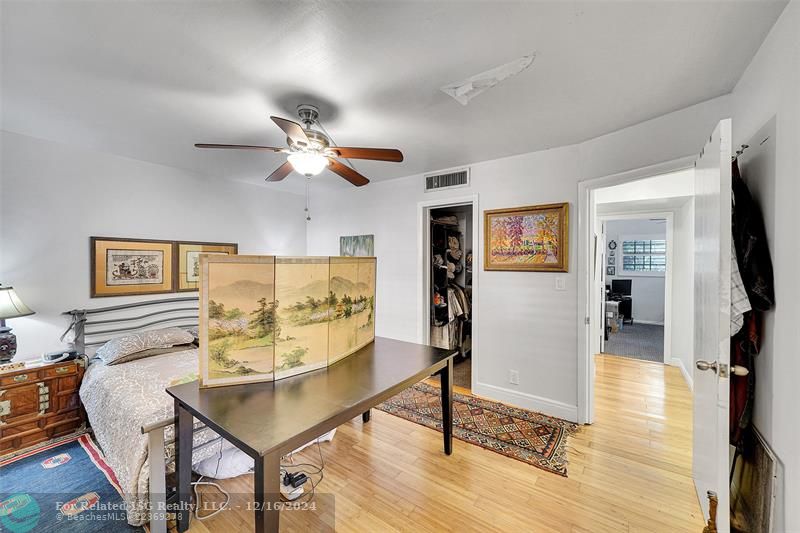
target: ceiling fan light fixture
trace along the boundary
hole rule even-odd
[[[296,152],[289,155],[287,159],[294,169],[297,172],[306,176],[313,176],[317,175],[328,166],[329,162],[327,158],[321,154],[300,152]]]

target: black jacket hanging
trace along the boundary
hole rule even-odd
[[[744,181],[740,175],[737,160],[732,162],[733,218],[733,237],[739,269],[752,308],[761,311],[769,310],[774,304],[774,294],[773,271],[763,219],[759,206],[753,199]]]

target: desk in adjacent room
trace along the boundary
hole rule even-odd
[[[365,422],[369,419],[369,409],[431,375],[440,373],[443,417],[444,453],[452,454],[452,375],[454,350],[447,350],[384,338],[376,337],[373,343],[329,367],[277,381],[201,389],[196,381],[168,388],[167,392],[175,399],[176,429],[176,463],[178,482],[179,510],[178,529],[182,532],[188,530],[191,474],[191,460],[193,417],[197,418],[254,459],[254,494],[255,532],[278,532],[280,499],[280,459],[284,455],[361,414]]]

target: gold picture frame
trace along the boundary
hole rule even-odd
[[[568,272],[569,236],[568,218],[569,210],[569,203],[555,203],[484,211],[484,270],[495,271]]]
[[[92,236],[90,240],[90,294],[92,298],[103,297],[169,293],[174,291],[173,253],[173,241],[103,237]]]
[[[176,292],[191,292],[199,290],[200,280],[200,265],[199,258],[200,254],[225,255],[238,255],[238,243],[230,243],[199,242],[191,241],[176,241],[175,246],[175,255],[174,262],[176,269],[175,275],[176,283]]]

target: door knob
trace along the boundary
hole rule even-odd
[[[718,362],[716,361],[711,362],[703,360],[697,360],[696,363],[696,368],[702,371],[713,370],[716,374],[718,370]]]
[[[703,360],[698,360],[695,364],[697,369],[704,371],[711,370],[722,378],[728,378],[730,373],[728,364],[722,363],[722,364],[717,361],[710,362]],[[746,368],[744,374],[740,374],[736,367],[734,367],[734,373],[738,375],[746,375],[747,373]]]

